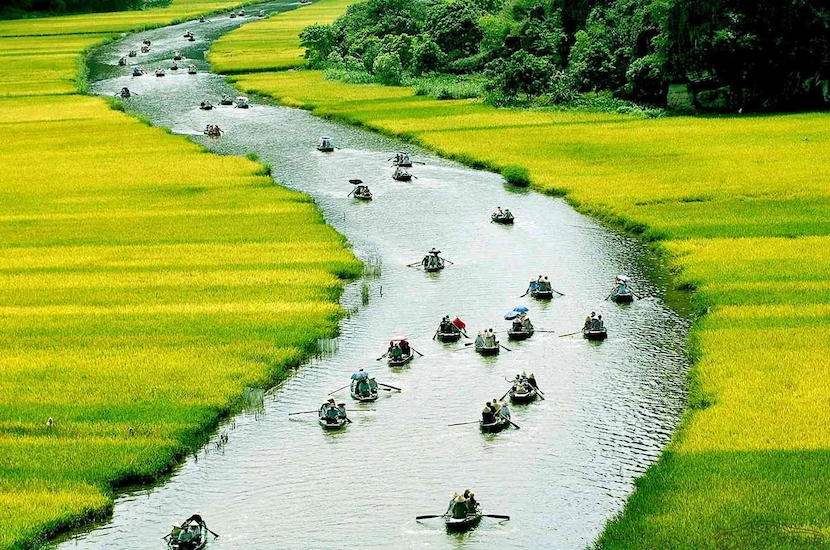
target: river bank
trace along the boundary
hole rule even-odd
[[[243,407],[246,386],[268,387],[285,376],[315,350],[317,339],[333,335],[342,312],[337,303],[345,279],[359,276],[362,267],[306,196],[275,186],[263,165],[244,158],[208,154],[201,146],[147,125],[110,107],[106,100],[77,95],[78,77],[87,49],[137,27],[155,26],[234,6],[239,2],[174,1],[167,9],[0,22],[0,124],[9,144],[0,151],[1,200],[0,303],[2,357],[0,367],[0,548],[39,548],[54,534],[109,514],[114,489],[126,483],[155,479],[204,442],[222,418]],[[286,321],[288,313],[304,319]]]
[[[817,419],[825,401],[830,374],[821,364],[828,347],[821,337],[830,300],[830,281],[826,275],[828,176],[816,170],[830,159],[829,116],[823,113],[707,118],[681,117],[647,120],[625,115],[496,109],[471,101],[442,101],[415,96],[414,90],[328,81],[317,71],[263,72],[268,63],[261,58],[245,75],[246,64],[217,54],[209,59],[235,74],[230,80],[240,89],[265,95],[290,106],[411,141],[464,163],[501,169],[512,164],[528,168],[536,190],[562,195],[578,209],[655,241],[673,257],[681,287],[695,289],[699,313],[709,313],[696,325],[692,338],[696,366],[691,377],[692,390],[683,424],[659,462],[644,475],[621,517],[610,523],[598,546],[609,548],[704,548],[747,537],[782,546],[825,544],[828,518],[820,503],[830,481],[821,465],[828,460],[828,435]],[[273,34],[275,69],[285,68],[279,48],[302,29],[285,25]],[[255,25],[229,34],[227,41],[243,40],[245,33],[258,33]],[[343,3],[329,2],[328,21],[343,11]],[[758,521],[771,527],[755,530]]]

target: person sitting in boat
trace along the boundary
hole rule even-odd
[[[523,314],[521,317],[521,325],[524,330],[528,331],[533,330],[533,326],[531,321],[527,315]]]
[[[351,375],[351,380],[362,380],[368,378],[368,373],[363,370],[365,369],[361,368],[356,372]]]
[[[509,209],[505,209],[503,215],[507,218],[513,218],[513,216],[510,210]]]
[[[411,354],[411,349],[409,344],[407,340],[401,340],[399,346],[400,344],[400,349],[402,353],[402,354],[407,356]]]
[[[394,344],[391,355],[393,360],[397,360],[396,361],[401,359],[403,354],[401,348],[399,344]]]
[[[475,347],[483,347],[484,345],[484,339],[481,331],[478,331],[477,335],[475,339]]]
[[[600,313],[597,318],[597,327],[600,329],[606,328],[604,326],[604,321],[602,320],[602,316]]]
[[[498,399],[494,398],[492,402],[491,408],[493,409],[493,413],[496,418],[500,416],[501,405],[498,400]]]
[[[463,496],[455,493],[450,502],[447,513],[456,519],[462,519],[467,516],[468,506],[468,501]]]
[[[334,423],[340,415],[341,411],[337,406],[333,397],[329,397],[327,401],[321,408],[323,410],[325,419],[329,423]]]
[[[509,420],[511,417],[511,412],[509,408],[509,407],[505,401],[500,402],[499,414],[502,418]]]
[[[357,386],[357,391],[358,395],[365,397],[369,396],[371,393],[371,387],[368,379],[363,378],[358,381]]]
[[[532,372],[527,378],[527,382],[529,386],[533,389],[538,389],[537,380],[536,382],[535,376]]]
[[[495,213],[496,217],[501,218],[505,216],[505,214],[501,208],[499,205]]]
[[[491,402],[488,401],[482,411],[482,422],[485,424],[491,424],[495,422],[494,410],[491,405]]]
[[[592,316],[590,326],[591,330],[597,330],[601,328],[600,322],[600,318],[595,317],[592,313]]]
[[[492,327],[485,332],[484,343],[485,347],[494,347],[496,344],[495,339],[495,335],[493,332]]]
[[[369,391],[372,392],[372,391],[377,392],[378,390],[378,384],[375,379],[376,378],[369,378],[365,381],[368,385]]]
[[[470,489],[466,489],[463,496],[467,502],[468,512],[473,514],[477,512],[478,504],[475,498],[474,494]]]

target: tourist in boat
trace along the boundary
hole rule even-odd
[[[505,209],[503,215],[508,218],[512,218],[513,216],[509,209]]]
[[[482,422],[485,424],[491,424],[495,422],[494,410],[491,405],[491,402],[488,401],[482,411]]]
[[[523,314],[524,315],[520,316],[521,322],[521,328],[522,328],[527,331],[531,331],[534,328],[531,321],[527,315]]]
[[[357,394],[363,397],[368,397],[371,393],[371,386],[369,382],[368,378],[361,378],[357,384]]]
[[[502,401],[500,404],[499,415],[503,418],[509,420],[510,420],[511,416],[511,412],[508,405],[507,405],[506,401]]]
[[[338,407],[333,397],[329,397],[326,403],[324,403],[322,407],[327,422],[331,423],[335,422],[340,415],[341,411]]]
[[[494,417],[499,417],[501,408],[501,404],[499,403],[498,399],[494,398],[492,402],[491,409],[492,407],[493,411]]]
[[[492,327],[485,332],[485,334],[484,343],[485,347],[494,347],[495,345],[495,335],[493,332]]]
[[[499,205],[496,210],[495,215],[500,218],[505,216],[504,212],[503,211]]]
[[[475,341],[475,347],[483,347],[484,345],[484,339],[481,331],[478,331]]]
[[[447,513],[456,519],[462,519],[467,516],[468,506],[468,502],[463,495],[458,495],[456,492],[450,502]]]
[[[602,320],[602,316],[600,313],[597,318],[597,328],[601,329],[605,328],[604,325],[604,321]]]
[[[477,513],[478,504],[476,500],[473,492],[469,489],[464,492],[463,496],[467,502],[468,513]]]
[[[409,344],[407,340],[403,340],[401,341],[400,342],[400,349],[403,355],[410,355],[411,353],[411,349]]]
[[[527,378],[527,382],[530,387],[535,390],[538,389],[537,380],[536,382],[535,376],[532,372]]]
[[[392,359],[397,361],[401,359],[403,354],[401,348],[399,344],[394,344],[393,348],[392,349]]]
[[[365,369],[361,368],[356,372],[351,375],[351,380],[362,380],[368,378],[368,373],[363,370]]]

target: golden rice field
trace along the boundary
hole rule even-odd
[[[238,407],[245,386],[267,386],[305,358],[320,337],[330,336],[342,312],[337,304],[344,278],[358,275],[360,266],[343,241],[325,222],[308,197],[276,186],[260,165],[246,159],[208,154],[199,146],[113,110],[101,99],[72,95],[84,50],[117,31],[169,22],[239,3],[175,0],[168,9],[0,23],[0,129],[7,143],[0,150],[0,389],[0,549],[36,548],[50,535],[108,512],[113,488],[128,481],[152,479],[203,440],[220,418]]]
[[[215,72],[224,73],[281,70],[301,66],[303,62],[303,52],[298,35],[305,27],[316,22],[325,23],[333,22],[355,0],[319,0],[298,10],[287,11],[279,16],[246,25],[244,33],[229,33],[212,44],[208,58]]]
[[[825,364],[830,348],[824,333],[830,322],[830,182],[830,113],[729,117],[674,117],[648,120],[619,114],[496,109],[472,100],[441,101],[415,95],[413,89],[349,84],[325,80],[319,71],[238,73],[230,79],[242,90],[268,95],[285,104],[416,142],[449,157],[497,170],[514,165],[529,169],[536,190],[563,196],[581,210],[662,243],[678,272],[677,285],[697,288],[695,299],[703,318],[696,324],[690,345],[695,361],[689,406],[679,431],[659,461],[640,480],[623,513],[611,521],[596,546],[609,549],[722,548],[830,548],[830,513],[825,503],[830,490],[830,431],[826,426],[830,396],[830,368]],[[251,39],[245,26],[224,38],[226,44]],[[236,73],[253,68],[222,58],[223,70]],[[284,43],[285,36],[275,32],[274,49]]]

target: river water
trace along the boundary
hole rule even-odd
[[[93,60],[94,92],[110,96],[125,86],[141,94],[128,100],[131,108],[226,155],[254,152],[271,165],[277,182],[312,195],[330,223],[348,238],[361,258],[382,263],[382,274],[349,284],[341,302],[354,313],[343,320],[335,351],[311,361],[266,397],[263,408],[241,413],[220,428],[213,440],[160,484],[120,493],[113,516],[106,524],[66,538],[61,548],[161,549],[169,524],[199,510],[220,538],[210,541],[208,549],[337,548],[585,548],[598,536],[607,520],[621,510],[636,478],[656,459],[678,422],[687,388],[684,348],[689,322],[665,303],[666,276],[645,245],[605,230],[558,199],[506,186],[500,176],[466,168],[393,140],[312,117],[304,111],[269,105],[254,99],[249,110],[221,107],[209,113],[198,109],[199,100],[234,92],[220,76],[208,73],[202,54],[211,41],[240,23],[225,16],[132,35],[99,50]],[[441,344],[430,339],[442,315],[461,316],[471,331],[508,328],[503,315],[519,304],[527,306],[536,328],[551,330],[519,344],[501,340],[510,350],[486,359],[460,344]],[[349,404],[354,423],[340,433],[323,433],[313,415],[287,416],[291,412],[315,409],[360,366],[403,392],[385,393],[377,403],[362,407],[352,403],[346,390],[338,395]],[[509,379],[522,370],[533,372],[548,399],[512,409],[514,421],[522,428],[484,436],[475,425],[447,426],[451,423],[477,420],[485,401],[506,393]],[[443,513],[452,492],[472,488],[486,512],[511,515],[510,522],[487,519],[466,535],[448,535],[439,520],[414,521],[415,515]],[[149,69],[170,61],[171,51],[178,48],[201,72],[131,78],[129,68],[115,67],[118,57],[145,38],[152,40],[152,53],[134,60]],[[423,355],[398,372],[375,360],[394,336],[406,336]],[[602,313],[610,334],[601,344],[559,335],[576,331],[591,310]],[[603,301],[616,274],[628,273],[643,298],[627,306]],[[387,158],[403,147],[414,155],[416,181],[393,182]],[[530,278],[546,274],[564,296],[545,303],[521,297]],[[407,266],[435,245],[454,263],[435,276]],[[359,203],[348,197],[350,177],[364,179],[376,196],[372,203]],[[492,225],[488,216],[496,206],[509,207],[517,217],[515,227]],[[330,155],[315,150],[319,135],[331,135],[340,148]],[[210,122],[227,131],[221,139],[205,139],[200,132]],[[191,29],[199,40],[189,44],[181,35]],[[229,442],[220,448],[215,442],[220,433],[228,434]],[[361,286],[368,286],[369,304],[361,304]],[[274,3],[269,12],[293,6]]]

